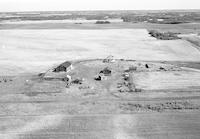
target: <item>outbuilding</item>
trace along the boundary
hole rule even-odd
[[[115,62],[114,58],[115,57],[111,55],[109,56],[104,59],[103,58],[103,63],[114,63]]]
[[[61,64],[52,71],[54,72],[69,72],[72,68],[72,63],[67,61]]]
[[[103,74],[105,76],[111,76],[112,71],[107,67],[105,68],[101,71],[100,72],[99,74]]]

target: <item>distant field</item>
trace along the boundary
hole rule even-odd
[[[180,24],[185,23],[198,22],[200,21],[200,17],[199,10],[162,10],[158,11],[144,10],[137,11],[131,10],[120,10],[118,11],[59,11],[47,12],[49,11],[43,12],[39,12],[41,11],[35,12],[20,12],[4,13],[0,13],[0,21],[14,20],[15,21],[33,21],[54,20],[61,20],[76,19],[97,20],[114,19],[118,18],[123,20],[125,22],[131,22],[138,23],[145,22],[149,23],[168,24]]]
[[[199,10],[169,10],[153,11],[149,10],[141,11],[127,10],[129,11],[65,11],[43,12],[22,12],[4,13],[0,13],[0,29],[125,29],[123,28],[130,29],[136,28],[145,29],[156,29],[168,31],[172,31],[180,33],[200,33],[200,14]],[[104,20],[111,21],[111,24],[105,25],[97,25],[93,24],[98,20]]]
[[[200,33],[200,23],[196,23],[176,24],[162,24],[144,23],[133,23],[115,22],[111,22],[111,24],[107,24],[105,25],[90,23],[95,21],[82,22],[82,24],[76,24],[75,25],[76,21],[72,21],[67,23],[63,21],[57,22],[59,21],[48,22],[50,21],[26,21],[28,22],[19,23],[13,22],[12,24],[8,23],[1,23],[0,26],[0,30],[17,29],[79,29],[83,30],[104,29],[142,29],[155,30],[168,31],[178,33]]]
[[[109,55],[113,55],[117,58],[122,58],[138,60],[179,61],[199,61],[200,57],[200,52],[190,43],[186,41],[182,40],[175,40],[165,41],[157,40],[151,37],[145,29],[125,29],[89,30],[77,30],[70,29],[72,30],[1,30],[0,33],[0,74],[9,74],[29,72],[39,72],[47,69],[55,64],[57,64],[66,60],[82,59],[95,58],[103,58]]]
[[[9,21],[10,20],[6,21],[2,21],[1,24],[22,24],[20,25],[29,24],[37,24],[52,23],[59,23],[57,24],[62,23],[69,23],[73,24],[80,23],[78,24],[87,23],[94,23],[92,24],[97,23],[95,22],[99,20],[87,20],[83,19],[71,20],[67,19],[65,20],[43,20],[29,21],[31,20],[23,21],[11,21],[13,20]],[[105,21],[108,21],[112,23],[116,23],[123,22],[123,20],[121,19],[108,19]],[[99,21],[101,21],[100,19]],[[104,21],[103,19],[102,21]]]

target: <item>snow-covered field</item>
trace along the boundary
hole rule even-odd
[[[28,20],[24,21],[18,20],[11,20],[1,21],[0,24],[37,24],[44,23],[42,24],[47,23],[97,23],[95,22],[99,20],[93,20],[79,19],[70,20],[72,19],[66,19],[64,20],[34,20],[32,21]],[[112,23],[116,23],[123,22],[123,20],[121,19],[108,19],[105,21],[108,21]]]
[[[139,60],[148,60],[191,61],[200,61],[200,54],[199,50],[192,46],[192,44],[186,41],[182,40],[178,40],[162,41],[151,38],[148,34],[147,30],[143,29],[119,29],[97,30],[67,30],[61,29],[63,30],[0,30],[0,75],[10,75],[22,73],[30,73],[41,72],[45,70],[54,65],[67,60],[81,59],[96,58],[103,58],[109,55],[113,55],[116,58],[123,58]]]

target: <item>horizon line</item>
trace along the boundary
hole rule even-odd
[[[112,11],[181,11],[179,12],[184,11],[200,11],[200,9],[190,8],[192,9],[134,9],[136,10],[131,9],[125,10],[122,9],[116,10],[117,9],[113,10],[100,9],[98,10],[40,10],[34,11],[36,10],[30,11],[32,10],[28,11],[30,10],[18,11],[0,11],[0,13],[23,13],[28,12],[26,13],[37,12],[87,12],[92,11],[90,12],[94,11],[92,12]]]

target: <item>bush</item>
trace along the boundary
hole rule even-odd
[[[108,21],[96,21],[96,24],[110,24],[110,22]]]
[[[149,33],[151,36],[156,38],[160,40],[172,40],[181,39],[176,35],[179,33],[167,32],[161,32],[163,33],[154,30],[150,30]]]

